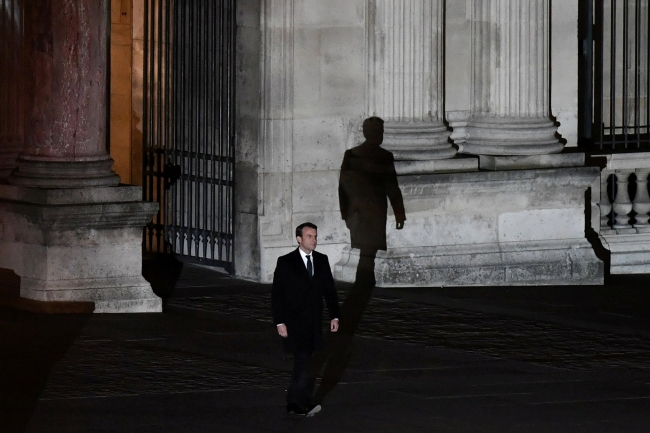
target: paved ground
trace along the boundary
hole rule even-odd
[[[86,315],[44,315],[0,307],[0,432],[324,432],[650,432],[650,276],[610,277],[604,287],[552,287],[409,289],[376,289],[354,340],[352,358],[339,384],[325,398],[322,412],[309,420],[285,414],[284,392],[292,362],[284,355],[270,318],[270,286],[231,279],[201,267],[185,265],[176,283],[176,268],[149,264],[145,272],[166,300],[164,314]],[[337,286],[343,298],[350,285],[341,284]]]

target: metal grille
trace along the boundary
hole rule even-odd
[[[582,83],[580,128],[582,141],[593,150],[623,150],[650,149],[650,110],[648,102],[650,91],[650,58],[649,37],[650,17],[648,11],[648,0],[581,0],[582,20],[581,27],[582,41],[581,83]]]
[[[182,258],[223,267],[229,272],[234,272],[233,254],[234,104],[235,0],[146,0],[145,5],[145,43],[143,139],[144,147],[143,170],[144,200],[160,202],[160,211],[145,229],[144,242],[147,251],[176,254]]]

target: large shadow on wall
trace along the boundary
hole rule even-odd
[[[355,281],[340,309],[340,326],[337,333],[329,333],[325,350],[314,356],[311,371],[311,378],[321,377],[321,384],[315,394],[315,401],[321,403],[327,394],[338,384],[350,359],[352,350],[352,340],[367,306],[375,286],[374,264],[377,251],[386,249],[386,230],[388,203],[389,199],[396,218],[397,229],[402,229],[406,218],[402,196],[398,185],[392,153],[380,147],[383,141],[383,120],[377,117],[370,117],[363,122],[364,143],[345,152],[341,168],[339,186],[339,199],[342,218],[350,232],[351,246],[360,250],[360,259],[357,267]]]

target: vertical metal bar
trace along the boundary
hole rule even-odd
[[[230,78],[229,101],[230,105],[229,116],[229,127],[230,131],[229,136],[229,157],[231,169],[230,174],[231,185],[229,188],[230,193],[229,208],[229,231],[230,235],[229,255],[227,259],[231,264],[230,272],[234,274],[234,202],[235,162],[235,156],[234,152],[235,146],[235,130],[234,126],[235,118],[235,96],[236,82],[235,84],[236,70],[235,58],[236,52],[236,2],[231,0],[230,29],[230,65],[229,70]]]
[[[635,140],[637,149],[641,148],[641,124],[640,120],[641,110],[641,9],[640,0],[635,0],[634,5],[634,124]]]
[[[208,218],[207,205],[209,184],[207,167],[209,153],[209,129],[212,124],[209,114],[209,102],[214,96],[209,85],[210,81],[209,55],[209,44],[208,44],[210,28],[208,21],[209,17],[208,13],[209,5],[213,0],[208,0],[208,2],[203,2],[201,10],[201,19],[203,28],[202,37],[202,50],[207,54],[202,56],[203,64],[203,71],[204,91],[202,101],[203,133],[203,156],[201,161],[202,165],[202,225],[202,237],[203,242],[202,246],[203,258],[207,260],[208,236]]]
[[[174,166],[179,165],[177,151],[179,143],[179,126],[177,123],[179,106],[182,101],[178,98],[177,89],[181,82],[178,73],[177,63],[178,57],[182,51],[179,45],[179,38],[178,21],[179,15],[177,10],[179,1],[174,1],[170,8],[172,12],[172,17],[170,21],[170,28],[172,32],[172,37],[170,43],[170,49],[171,53],[170,64],[172,76],[171,82],[170,95],[172,102],[170,109],[171,137],[172,141],[170,147],[170,158]],[[169,209],[169,214],[167,218],[168,227],[165,227],[169,234],[170,249],[169,253],[172,254],[177,251],[178,232],[177,227],[178,195],[177,191],[182,185],[182,179],[176,179],[176,184],[170,187],[168,191]]]
[[[616,0],[611,0],[611,33],[610,37],[611,45],[610,70],[610,138],[612,149],[615,149],[615,131],[616,89],[616,33]]]
[[[149,113],[146,127],[148,132],[147,149],[147,190],[148,200],[153,201],[153,181],[152,164],[153,154],[152,156],[153,142],[155,141],[154,130],[152,126],[155,118],[154,105],[155,102],[153,97],[152,90],[155,85],[154,63],[155,55],[155,45],[154,43],[156,34],[155,19],[155,12],[157,5],[157,0],[152,0],[150,4],[150,17],[148,17],[150,26],[150,34],[147,43],[149,46],[149,58],[147,66],[149,70],[149,84],[146,90],[148,97],[148,104],[147,109]],[[150,229],[148,235],[149,250],[153,250],[153,245],[155,218],[150,222]]]
[[[194,138],[192,143],[194,154],[192,161],[192,171],[194,175],[193,190],[193,204],[192,208],[193,216],[193,223],[192,230],[194,241],[194,257],[198,257],[199,245],[199,233],[197,228],[199,223],[199,208],[200,198],[199,181],[198,150],[200,135],[200,118],[198,114],[200,110],[200,96],[201,92],[200,81],[200,69],[198,68],[201,54],[199,48],[200,29],[198,23],[198,14],[197,0],[192,1],[192,10],[193,42],[192,53],[193,61],[192,63],[193,75],[192,79],[194,88],[193,95],[193,104],[192,117],[194,121]]]
[[[579,31],[581,44],[579,70],[579,80],[581,84],[579,87],[579,113],[578,120],[579,138],[580,144],[589,147],[593,145],[592,139],[593,109],[593,89],[594,51],[593,53],[594,37],[593,0],[579,0]]]
[[[600,150],[602,150],[604,145],[604,114],[603,110],[604,104],[604,79],[603,75],[604,65],[604,0],[587,0],[594,1],[595,6],[594,15],[595,19],[594,32],[594,47],[595,45],[593,72],[594,76],[594,95],[593,102],[594,106],[593,127],[594,132],[591,134],[594,138],[594,143],[597,143]]]
[[[219,31],[217,17],[217,6],[215,2],[211,2],[210,19],[211,24],[210,39],[210,72],[212,92],[213,96],[211,99],[210,110],[211,128],[210,141],[211,139],[210,153],[210,175],[211,183],[209,192],[210,206],[209,205],[211,238],[210,247],[210,256],[212,260],[216,260],[215,253],[215,246],[218,241],[218,233],[215,227],[216,213],[215,190],[218,186],[219,179],[216,177],[215,166],[215,162],[217,139],[217,119],[216,115],[217,111],[216,106],[220,97],[217,90],[218,76],[218,71],[216,62],[217,56],[217,32]]]
[[[186,161],[187,129],[186,125],[187,119],[186,107],[187,99],[187,70],[185,67],[187,51],[187,42],[186,33],[188,28],[186,24],[187,15],[186,10],[186,3],[177,1],[176,4],[178,13],[177,22],[177,27],[179,35],[178,55],[179,61],[176,66],[176,72],[180,77],[180,84],[176,93],[180,102],[179,116],[177,120],[181,126],[179,134],[180,146],[178,157],[182,175],[179,181],[179,193],[180,197],[178,198],[180,210],[178,215],[179,221],[178,233],[179,241],[179,254],[185,255],[186,237],[186,232],[185,228],[186,224],[187,186],[187,168]]]
[[[142,143],[143,161],[142,172],[143,198],[144,202],[149,200],[148,191],[148,153],[147,144],[149,140],[148,121],[149,123],[149,98],[148,91],[150,78],[149,75],[149,59],[150,55],[149,48],[149,41],[151,36],[151,32],[149,18],[150,8],[152,0],[145,0],[144,7],[144,44],[143,87],[143,139]],[[150,236],[148,235],[151,226],[150,222],[145,228],[143,236],[143,247],[147,250],[147,242]]]
[[[191,66],[193,60],[192,45],[192,24],[191,5],[188,1],[185,6],[185,12],[187,17],[186,30],[187,31],[185,48],[187,51],[185,62],[182,67],[187,70],[187,77],[186,96],[187,94],[185,119],[186,123],[186,157],[184,161],[186,168],[187,183],[186,184],[186,218],[184,227],[186,243],[186,249],[185,254],[191,255],[192,237],[191,227],[192,209],[192,167],[191,160],[192,156],[193,124],[193,119],[191,115],[192,109],[191,103],[193,96],[193,76],[194,72]]]
[[[231,224],[232,188],[230,182],[232,179],[232,171],[233,165],[230,157],[231,137],[232,132],[231,123],[232,115],[231,117],[232,103],[231,97],[232,77],[231,70],[232,46],[232,30],[233,26],[232,19],[232,5],[230,0],[224,0],[226,41],[225,60],[225,67],[226,93],[225,97],[226,103],[226,117],[225,121],[226,129],[225,141],[226,147],[225,149],[226,155],[225,161],[226,167],[227,184],[224,186],[226,194],[226,200],[224,221],[225,231],[225,260],[229,262],[231,257],[231,253],[232,243],[230,235],[232,233]]]
[[[0,41],[0,76],[3,77],[0,86],[0,104],[2,104],[2,114],[11,107],[14,107],[14,93],[8,83],[20,77],[15,72],[15,63],[10,51],[9,45],[15,49],[14,41],[17,41],[13,19],[13,4],[7,4],[4,0],[0,0],[0,30],[8,36],[9,41]],[[0,140],[4,137],[9,137],[14,138],[9,116],[0,115]]]
[[[184,3],[185,8],[184,12],[186,16],[186,39],[184,47],[183,47],[187,54],[182,67],[187,71],[185,93],[186,97],[184,118],[186,127],[184,139],[186,141],[185,148],[184,168],[186,172],[186,193],[184,202],[185,210],[184,225],[183,223],[185,245],[183,254],[191,255],[192,234],[190,229],[191,223],[192,201],[192,169],[191,162],[192,130],[191,105],[193,86],[192,88],[193,71],[190,66],[192,61],[192,57],[191,46],[192,48],[191,5],[188,3]]]
[[[147,107],[148,100],[147,96],[148,76],[147,63],[148,65],[148,47],[147,43],[149,36],[149,25],[148,20],[149,4],[149,0],[144,0],[144,10],[143,14],[144,18],[143,29],[144,36],[143,47],[143,116],[142,120],[143,128],[142,153],[143,157],[142,168],[142,197],[143,201],[147,201],[146,188],[147,183],[146,162],[147,157],[146,148],[146,143],[148,138],[148,134],[146,130],[146,126],[148,118]],[[143,250],[146,250],[147,232],[148,223],[143,230],[142,244]]]
[[[193,113],[196,119],[196,128],[195,155],[194,162],[196,181],[195,185],[194,222],[193,227],[195,235],[194,254],[196,258],[200,258],[200,253],[201,231],[200,232],[201,196],[200,159],[202,142],[202,112],[201,101],[203,97],[203,86],[201,64],[202,57],[201,48],[202,27],[201,24],[201,10],[202,0],[194,0],[193,3],[195,14],[194,24],[196,33],[195,45],[196,53],[194,60],[193,66],[195,70],[195,82],[197,89],[195,96],[195,110]]]
[[[150,197],[151,201],[157,201],[156,190],[156,157],[157,143],[159,139],[158,131],[157,127],[158,123],[158,111],[157,88],[159,80],[158,69],[159,52],[156,42],[160,36],[161,31],[158,24],[157,19],[160,7],[160,0],[155,0],[152,12],[152,21],[151,56],[151,67],[150,103],[151,110],[150,121],[149,163]],[[159,211],[153,220],[150,242],[152,251],[157,251],[156,238],[156,227],[159,222]]]
[[[163,0],[160,0],[158,4],[158,13],[157,56],[156,109],[156,139],[154,145],[154,155],[155,189],[156,199],[160,204],[162,200],[161,175],[162,174],[161,153],[164,145],[163,140],[163,106],[164,102],[162,97],[163,91],[163,65],[165,60],[163,56],[164,18]],[[160,229],[163,225],[162,217],[163,209],[159,207],[159,210],[156,216],[156,251],[161,253],[161,247],[162,241]]]
[[[628,149],[628,119],[629,115],[628,110],[629,97],[628,93],[629,65],[629,55],[628,51],[629,37],[629,0],[623,0],[623,30],[622,53],[623,57],[622,72],[622,99],[621,97],[622,105],[622,131],[624,148]]]
[[[185,162],[187,165],[187,194],[186,198],[187,204],[187,213],[185,229],[186,233],[187,255],[191,255],[192,239],[192,234],[191,230],[192,222],[193,200],[193,184],[192,161],[193,132],[194,126],[191,114],[193,109],[192,102],[194,95],[193,80],[194,76],[194,72],[191,66],[194,58],[192,50],[193,44],[192,9],[189,0],[186,5],[187,23],[187,45],[186,43],[187,56],[186,61],[183,67],[187,69],[187,107],[186,116],[187,128],[186,132],[187,146],[187,157]]]
[[[182,57],[184,52],[182,45],[182,23],[181,2],[173,1],[174,18],[172,24],[174,29],[173,58],[173,73],[174,79],[172,91],[174,102],[172,107],[173,113],[172,122],[174,125],[174,142],[173,146],[174,164],[180,168],[180,175],[171,191],[172,208],[171,227],[173,243],[172,252],[179,253],[182,251],[182,237],[180,227],[180,221],[182,217],[182,198],[184,185],[184,181],[182,176],[183,170],[181,151],[182,153],[183,139],[182,108],[184,103],[183,96],[182,87],[184,83],[183,71],[180,66]]]
[[[171,108],[173,101],[171,93],[171,89],[173,77],[171,53],[172,40],[174,34],[171,25],[173,12],[171,8],[171,0],[165,0],[165,7],[166,14],[165,19],[165,82],[164,90],[165,110],[164,116],[165,128],[165,146],[163,156],[163,191],[162,200],[164,200],[164,207],[161,205],[164,210],[163,220],[164,224],[161,228],[163,232],[163,253],[170,254],[169,245],[170,235],[167,231],[167,226],[171,218],[170,198],[169,181],[167,177],[170,173],[165,173],[165,168],[170,160],[171,150],[173,143],[173,122],[171,122]]]
[[[5,84],[18,77],[14,76],[13,69],[14,62],[10,55],[9,45],[13,46],[14,36],[14,30],[9,19],[11,11],[10,7],[4,0],[0,0],[0,32],[7,34],[9,41],[0,41],[0,76],[4,77],[0,86],[0,104],[2,104],[2,110],[0,113],[0,140],[6,136],[11,136],[8,116],[2,115],[7,108],[13,106],[13,95],[11,89]]]
[[[219,110],[218,117],[219,143],[219,154],[218,173],[219,177],[218,194],[218,213],[217,217],[218,225],[218,256],[219,260],[223,260],[224,235],[223,219],[224,197],[223,169],[224,159],[223,145],[224,139],[223,111],[224,101],[224,57],[224,0],[219,0],[219,51],[218,55],[219,73]]]

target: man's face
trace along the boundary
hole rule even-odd
[[[300,249],[307,254],[311,254],[312,251],[316,249],[317,243],[317,230],[309,227],[304,227],[302,230],[302,236],[297,236],[297,239]]]

